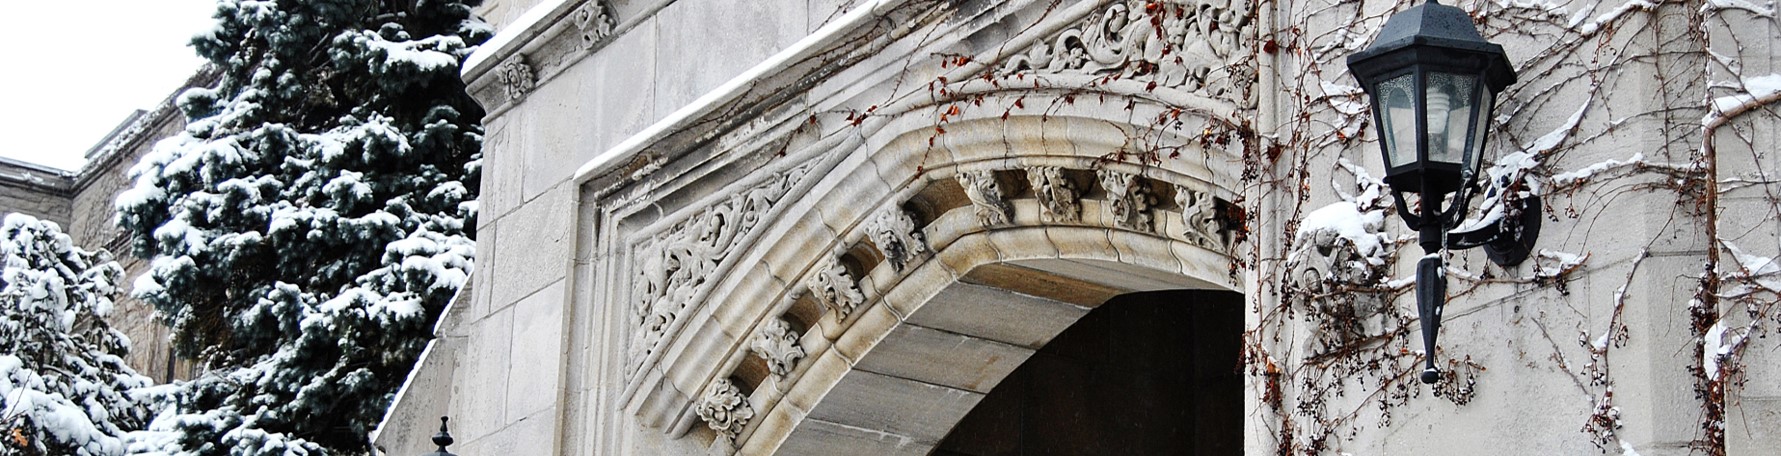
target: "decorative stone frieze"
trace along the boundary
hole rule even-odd
[[[911,259],[928,251],[924,236],[916,225],[911,215],[901,208],[893,206],[879,212],[866,226],[868,236],[896,271],[900,272],[904,270]]]
[[[716,380],[709,386],[697,405],[695,411],[718,435],[714,447],[721,449],[733,449],[737,438],[755,414],[746,397],[728,378]]]
[[[819,303],[836,314],[838,318],[845,319],[859,306],[864,303],[865,297],[855,279],[838,259],[831,258],[819,266],[807,284],[810,291]]]
[[[537,81],[532,66],[525,62],[523,55],[519,55],[499,66],[498,75],[507,95],[510,100],[518,100],[534,89]]]
[[[1155,198],[1147,184],[1141,181],[1137,175],[1103,169],[1098,171],[1100,182],[1107,195],[1109,216],[1116,226],[1127,229],[1142,231],[1151,231],[1153,226],[1152,216],[1150,212],[1155,202]]]
[[[1228,251],[1231,237],[1218,214],[1218,200],[1211,193],[1199,191],[1185,187],[1176,186],[1175,201],[1181,209],[1184,229],[1183,235],[1185,239],[1202,247],[1222,251]]]
[[[986,227],[1009,224],[1014,210],[1005,198],[1004,193],[992,170],[979,170],[977,171],[968,171],[957,174],[956,179],[963,188],[968,198],[972,203],[974,212],[980,224]]]
[[[1045,222],[1052,223],[1076,222],[1080,220],[1080,192],[1070,180],[1064,176],[1062,168],[1054,166],[1038,166],[1027,169],[1027,176],[1040,206],[1040,219]]]
[[[1032,45],[1027,51],[1007,59],[996,73],[1002,75],[1071,73],[1154,82],[1156,86],[1178,88],[1249,105],[1249,80],[1254,78],[1254,67],[1247,57],[1251,52],[1240,38],[1250,31],[1248,2],[1240,0],[1127,0],[1116,2],[1085,18],[1075,25]]]
[[[757,333],[751,345],[751,351],[765,360],[772,375],[783,378],[794,368],[798,360],[806,356],[804,349],[800,346],[797,333],[793,332],[789,323],[779,317],[766,321]]]
[[[632,310],[636,330],[632,334],[627,352],[632,375],[640,369],[645,358],[662,340],[667,330],[694,304],[697,296],[719,272],[718,267],[742,240],[809,170],[810,164],[776,175],[754,186],[733,192],[730,197],[692,215],[668,229],[636,246],[636,271],[632,285]]]
[[[582,49],[591,49],[611,35],[616,27],[616,20],[605,0],[592,0],[585,3],[573,13],[573,22],[580,35]]]

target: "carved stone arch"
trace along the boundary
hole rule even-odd
[[[1107,298],[1126,293],[1170,289],[1240,290],[1227,245],[1198,244],[1184,230],[1181,209],[1159,200],[1151,210],[1156,223],[1149,229],[1122,228],[1110,219],[1111,194],[1096,183],[1096,172],[1124,173],[1158,192],[1195,191],[1220,196],[1232,193],[1216,185],[1224,168],[1203,163],[1141,164],[1106,160],[1100,152],[1119,146],[1104,128],[1119,128],[1103,120],[1058,116],[1044,121],[1091,126],[1061,129],[1005,128],[1037,119],[980,119],[957,122],[940,155],[926,145],[925,130],[905,131],[890,140],[869,136],[805,193],[793,200],[784,220],[758,243],[760,265],[719,301],[774,295],[772,288],[739,284],[767,281],[784,287],[773,310],[764,315],[724,314],[725,305],[715,305],[723,326],[765,325],[813,292],[809,285],[836,258],[852,254],[870,264],[853,279],[865,301],[849,314],[825,312],[799,340],[806,356],[783,377],[763,379],[748,399],[756,422],[734,435],[742,454],[828,454],[840,439],[863,454],[924,453],[975,403],[968,399],[984,393],[1035,350]],[[1081,184],[1075,197],[1084,216],[1072,222],[1048,221],[1025,170],[1037,167],[1057,169]],[[895,267],[887,254],[859,255],[879,250],[875,220],[887,212],[907,211],[926,250]],[[975,211],[979,203],[958,179],[964,175],[986,175],[995,181],[1011,214],[1006,222],[985,224]],[[944,365],[953,354],[944,349],[997,351],[999,362],[929,378],[899,370],[913,365]],[[931,414],[905,416],[877,409],[891,403],[926,403]],[[733,361],[715,372],[734,370]]]
[[[1033,87],[999,86],[974,76],[1013,77],[992,64],[1006,59],[986,55],[979,63],[951,69],[954,82],[928,96],[900,89],[797,86],[805,98],[782,98],[746,91],[720,109],[704,111],[638,138],[635,146],[578,170],[584,231],[595,234],[576,269],[587,278],[576,293],[599,305],[601,328],[584,336],[586,365],[601,366],[601,378],[571,381],[612,394],[581,399],[591,407],[611,407],[677,439],[695,430],[715,449],[755,454],[799,454],[804,437],[845,429],[930,443],[940,436],[921,430],[897,430],[899,423],[852,422],[823,413],[829,409],[870,410],[871,382],[909,378],[886,374],[898,351],[928,353],[900,342],[923,330],[976,338],[996,347],[1030,353],[1089,309],[1120,293],[1167,289],[1240,290],[1231,252],[1244,223],[1234,185],[1242,164],[1241,146],[1209,137],[1234,123],[1243,103],[1176,87],[1150,88],[1141,76],[1096,83],[1097,75],[1071,71],[1031,78]],[[1054,315],[1048,327],[996,329],[996,312],[970,309],[959,302],[1011,304],[1007,312]],[[1084,1],[1004,51],[1037,42],[1103,6],[1122,2]],[[971,378],[926,379],[923,384],[981,395],[1000,378],[986,372]],[[927,70],[850,70],[811,77],[868,82]],[[964,412],[908,418],[947,430]],[[833,112],[872,112],[843,127]],[[569,417],[595,416],[571,403]],[[999,366],[1011,368],[1025,357],[1010,355]],[[881,455],[886,448],[860,445],[860,451]]]

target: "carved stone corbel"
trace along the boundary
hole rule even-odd
[[[865,297],[858,285],[857,281],[837,259],[831,258],[817,268],[816,273],[809,279],[808,288],[819,303],[831,311],[836,313],[839,319],[845,319],[859,306],[864,303]]]
[[[798,360],[807,355],[799,343],[798,334],[794,333],[789,323],[778,317],[766,322],[757,333],[751,345],[751,351],[765,360],[772,375],[783,378],[794,368]]]
[[[974,212],[982,226],[986,227],[1009,224],[1012,219],[1013,207],[1006,200],[1004,193],[992,170],[979,170],[959,173],[956,178],[968,198],[973,204]]]
[[[1181,207],[1184,236],[1188,241],[1206,248],[1222,251],[1229,251],[1229,237],[1218,217],[1218,208],[1217,199],[1209,192],[1203,192],[1184,187],[1176,186],[1175,201]]]
[[[706,422],[709,427],[718,433],[714,447],[734,451],[736,440],[755,413],[740,389],[726,378],[716,380],[706,390],[695,410],[698,416]]]
[[[1151,231],[1153,226],[1152,216],[1149,212],[1156,201],[1147,184],[1140,182],[1137,175],[1102,169],[1097,172],[1102,186],[1106,191],[1109,204],[1109,214],[1116,225],[1122,228],[1141,231]]]
[[[902,272],[911,259],[928,251],[924,236],[917,227],[911,215],[901,208],[894,206],[879,212],[867,226],[867,235],[890,263],[896,271]]]
[[[604,0],[590,0],[581,6],[573,15],[573,20],[582,40],[581,45],[583,49],[591,49],[613,33],[616,23],[616,19],[611,13],[611,9]]]
[[[510,100],[517,100],[522,98],[536,86],[536,78],[532,67],[524,61],[524,55],[519,55],[499,66],[498,75],[507,95]]]
[[[1026,169],[1027,175],[1040,206],[1040,220],[1050,223],[1076,222],[1080,220],[1079,191],[1071,181],[1064,176],[1061,168],[1054,166],[1039,166]]]

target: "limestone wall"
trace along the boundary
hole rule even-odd
[[[1451,376],[1433,387],[1415,382],[1423,354],[1409,278],[1421,253],[1382,189],[1372,119],[1341,59],[1368,44],[1385,17],[1409,5],[1379,1],[1259,3],[1169,1],[1212,12],[1179,48],[1146,48],[1142,38],[1180,24],[1136,1],[1025,2],[642,1],[490,2],[482,11],[505,28],[464,73],[488,112],[478,266],[468,305],[449,314],[423,372],[432,386],[411,389],[415,410],[450,413],[460,453],[661,454],[816,452],[823,454],[922,453],[952,409],[966,409],[1030,348],[982,326],[1069,324],[1068,314],[994,313],[984,308],[1005,301],[1080,312],[1108,294],[1152,287],[1235,289],[1246,296],[1244,443],[1249,453],[1458,454],[1687,454],[1721,430],[1730,455],[1779,446],[1780,394],[1756,376],[1774,370],[1771,340],[1740,336],[1773,316],[1761,259],[1780,256],[1771,179],[1776,118],[1768,110],[1714,124],[1741,100],[1767,99],[1775,54],[1773,12],[1663,5],[1463,3],[1489,39],[1504,44],[1522,79],[1499,99],[1487,158],[1511,165],[1505,187],[1539,196],[1543,228],[1531,261],[1495,266],[1479,250],[1447,252],[1450,293],[1437,359]],[[1383,249],[1360,252],[1348,237],[1298,237],[1309,214],[1343,203],[1382,217],[1368,231]],[[788,320],[808,358],[779,374],[748,346],[772,317]],[[937,251],[903,266],[893,253],[900,210]],[[1727,334],[1741,342],[1743,372],[1707,372]],[[1005,233],[969,216],[973,207],[1010,209]],[[1081,220],[1051,219],[1055,192],[1080,203]],[[828,286],[866,310],[850,318],[819,297]],[[921,336],[936,328],[976,351],[964,356]],[[1729,285],[1703,293],[1703,265],[1711,263]],[[383,429],[379,442],[414,442],[405,429]],[[1163,56],[1178,50],[1194,61],[1176,73]],[[988,299],[957,299],[962,289],[1007,291]],[[1235,228],[1244,238],[1234,247],[1208,242]],[[644,331],[662,334],[658,346],[635,342]],[[1025,179],[1046,165],[1060,177]],[[657,311],[659,302],[685,304],[686,310]],[[1028,258],[1036,248],[1059,258]]]
[[[68,200],[68,195],[74,173],[7,159],[0,159],[0,213],[18,212],[58,223],[66,230],[71,219],[71,207]]]
[[[201,70],[154,107],[128,119],[95,145],[87,154],[88,162],[70,184],[71,194],[66,200],[71,209],[70,224],[65,228],[76,243],[90,249],[106,249],[124,267],[124,286],[115,298],[117,305],[109,323],[132,340],[132,350],[125,360],[133,369],[160,382],[190,378],[194,368],[193,362],[172,356],[171,330],[157,319],[151,306],[129,296],[128,286],[147,269],[147,262],[133,255],[126,235],[116,226],[114,202],[118,194],[131,186],[127,171],[160,140],[180,133],[184,127],[184,118],[174,104],[179,94],[188,88],[212,85],[218,75]]]

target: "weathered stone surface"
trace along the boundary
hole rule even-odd
[[[523,299],[511,308],[513,323],[510,358],[511,368],[507,385],[507,400],[508,420],[512,422],[563,401],[561,376],[564,364],[564,342],[567,336],[564,331],[565,282],[559,280]]]
[[[821,403],[809,413],[808,418],[902,436],[914,442],[931,443],[939,441],[950,428],[952,423],[969,411],[983,395],[977,393],[873,373],[856,369],[847,374]]]
[[[459,422],[461,427],[454,427],[454,436],[467,442],[488,435],[499,433],[507,424],[508,387],[512,370],[513,309],[502,309],[482,319],[465,324],[469,338],[454,383],[450,416]]]
[[[533,201],[528,203],[496,222],[496,229],[499,233],[494,246],[497,252],[508,252],[525,255],[511,260],[495,259],[492,266],[494,272],[491,287],[491,310],[509,305],[549,284],[565,277],[573,248],[570,240],[573,186],[561,185]]]
[[[1032,354],[1032,350],[1003,343],[904,323],[895,329],[855,367],[859,369],[979,393],[986,393]]]

